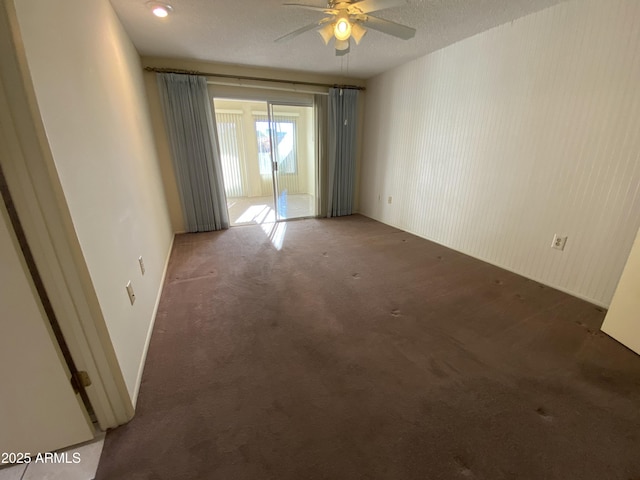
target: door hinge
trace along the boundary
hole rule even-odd
[[[91,380],[88,373],[85,371],[79,371],[72,374],[70,381],[75,393],[77,393],[82,389],[91,385]]]
[[[273,167],[274,172],[277,172],[278,170],[278,162],[276,161],[274,161],[273,164],[274,169]]]

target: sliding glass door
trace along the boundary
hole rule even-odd
[[[315,148],[315,129],[313,123],[313,107],[284,103],[268,102],[267,116],[268,122],[266,126],[269,134],[269,159],[271,163],[276,212],[278,220],[311,217],[316,216],[316,171]]]
[[[215,98],[214,102],[225,189],[231,225],[264,224],[286,219],[316,217],[316,134],[313,105],[308,104],[228,99]]]

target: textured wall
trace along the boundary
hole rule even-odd
[[[360,211],[364,214],[605,306],[609,304],[640,223],[640,2],[633,0],[582,0],[563,3],[463,41],[374,78],[368,84],[361,182]],[[549,248],[555,232],[569,237],[564,252]]]

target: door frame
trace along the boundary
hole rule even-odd
[[[305,121],[311,125],[302,124],[311,129],[313,136],[312,144],[317,145],[318,141],[317,137],[318,131],[315,125],[316,119],[316,105],[301,101],[294,101],[272,100],[268,98],[258,98],[252,97],[244,98],[241,94],[230,96],[218,96],[210,89],[209,94],[215,117],[218,112],[216,108],[216,101],[230,101],[242,103],[243,107],[236,113],[242,113],[242,122],[245,129],[249,128],[247,122],[247,108],[259,105],[264,106],[270,146],[268,155],[271,193],[274,209],[274,222],[312,218],[317,218],[319,213],[318,208],[318,200],[319,196],[318,187],[318,165],[319,161],[317,148],[313,148],[313,157],[311,163],[305,167],[313,176],[313,214],[304,216],[291,218],[285,218],[281,215],[280,202],[280,167],[278,159],[277,138],[276,117],[280,115],[298,117],[300,113],[278,113],[275,109],[282,107],[308,108],[312,110],[305,114]],[[296,162],[300,161],[299,143],[300,127],[294,122],[294,143]],[[252,126],[244,135],[243,150],[246,146],[247,135],[256,135],[255,117]],[[228,113],[233,110],[226,105],[220,109],[222,113]],[[247,179],[247,188],[251,190],[252,178]],[[261,111],[252,111],[253,115],[263,115]],[[245,163],[248,159],[242,158]],[[259,160],[260,170],[262,164]],[[301,166],[298,162],[297,167]]]
[[[89,374],[92,384],[86,391],[100,428],[104,430],[126,423],[133,417],[134,407],[128,393],[77,236],[57,173],[40,114],[20,34],[15,8],[12,1],[0,0],[0,58],[4,59],[0,73],[0,149],[4,152],[0,157],[0,164],[28,245],[74,362],[79,370],[84,370]]]
[[[275,222],[294,220],[299,220],[307,218],[318,218],[322,216],[323,178],[322,179],[323,158],[317,146],[324,142],[318,135],[318,107],[313,95],[328,95],[324,92],[306,92],[285,87],[267,87],[263,85],[242,84],[207,80],[209,100],[215,113],[215,100],[236,100],[246,102],[265,103],[269,125],[271,131],[271,116],[270,105],[282,106],[307,107],[312,108],[312,114],[310,120],[312,122],[315,140],[314,159],[313,169],[315,180],[315,200],[314,205],[315,215],[308,217],[298,217],[291,219],[280,219],[278,212],[278,191],[276,183],[276,173],[273,166],[273,147],[271,151],[271,163],[272,187],[274,200]]]

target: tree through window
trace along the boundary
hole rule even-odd
[[[297,170],[296,148],[296,129],[295,120],[279,120],[272,122],[275,128],[275,132],[274,136],[277,143],[276,158],[280,174],[295,174]],[[260,170],[260,174],[267,175],[271,173],[271,139],[268,119],[260,119],[255,121],[256,136],[258,144],[258,151]]]

